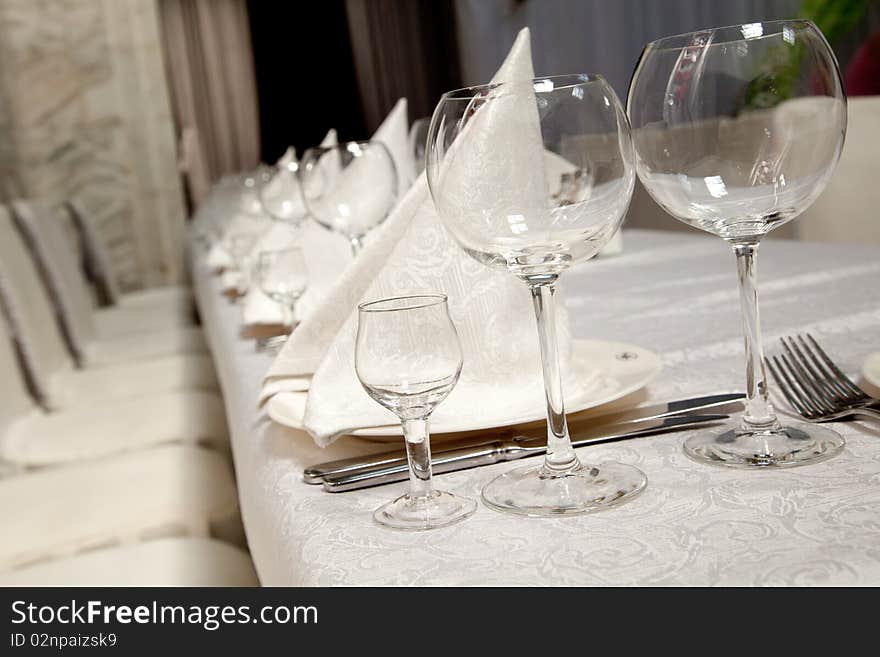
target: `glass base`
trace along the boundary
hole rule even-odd
[[[639,494],[647,486],[647,477],[635,467],[613,462],[607,462],[597,465],[582,465],[576,470],[563,474],[551,473],[542,466],[538,467],[532,466],[513,469],[490,481],[482,490],[482,499],[487,506],[499,511],[528,516],[551,516],[590,513],[628,502]]]
[[[824,426],[813,424],[795,424],[764,431],[744,431],[740,426],[730,427],[720,433],[701,433],[686,440],[683,446],[685,454],[697,462],[744,469],[792,467],[824,461],[839,454],[844,447],[845,441],[838,433]]]
[[[402,530],[418,531],[427,530],[450,525],[468,517],[475,512],[477,505],[474,500],[457,496],[447,492],[435,491],[428,497],[411,497],[408,493],[376,509],[372,518],[380,525]]]

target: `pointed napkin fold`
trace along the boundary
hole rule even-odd
[[[341,434],[355,428],[396,424],[396,417],[370,399],[359,384],[354,369],[354,347],[357,324],[357,304],[360,300],[438,291],[448,294],[450,311],[462,343],[464,366],[458,386],[431,417],[438,422],[458,417],[474,418],[474,422],[503,422],[510,410],[543,399],[539,346],[527,287],[508,272],[488,269],[465,254],[444,229],[429,195],[423,173],[376,235],[314,313],[292,335],[265,377],[262,401],[279,392],[308,390],[304,424],[318,444],[325,445]],[[511,131],[512,147],[543,155],[537,122],[523,127],[523,107],[514,105],[483,117],[476,129],[482,133],[471,136],[474,144],[495,142],[487,137],[489,131]],[[541,193],[528,171],[522,170],[517,180],[491,180],[491,171],[475,170],[468,194],[485,194],[490,201],[500,187],[537,198]],[[533,78],[528,30],[523,29],[493,81]],[[571,344],[566,321],[560,321],[560,354],[564,364]],[[462,180],[463,192],[468,189],[468,181]]]

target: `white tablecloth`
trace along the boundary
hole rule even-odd
[[[301,481],[303,466],[375,447],[347,438],[322,451],[305,434],[274,425],[255,405],[260,382],[272,356],[255,352],[253,341],[240,338],[240,308],[221,296],[218,278],[209,274],[201,254],[195,254],[194,277],[199,306],[222,383],[230,427],[243,516],[253,558],[264,585],[687,585],[880,584],[880,432],[876,424],[835,423],[848,442],[843,454],[827,462],[785,471],[746,472],[696,464],[685,457],[679,446],[688,433],[677,433],[588,448],[588,460],[616,459],[639,466],[650,478],[647,492],[628,505],[594,515],[553,519],[527,519],[499,514],[481,505],[474,517],[450,528],[415,534],[387,530],[371,524],[371,510],[404,491],[405,483],[342,494],[328,494]],[[636,343],[662,355],[664,370],[649,389],[651,399],[662,400],[720,391],[743,390],[744,362],[733,256],[723,241],[696,233],[627,231],[624,255],[585,263],[562,278],[575,335]],[[759,263],[762,319],[767,353],[777,352],[779,336],[809,330],[849,372],[856,373],[864,357],[880,348],[880,248],[767,240],[761,248]],[[481,486],[512,463],[438,476],[439,487],[478,498]]]

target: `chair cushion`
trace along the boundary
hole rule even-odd
[[[205,538],[165,538],[144,543],[88,552],[0,574],[0,586],[260,586],[253,564],[247,553],[227,543]]]
[[[210,357],[205,355],[179,354],[119,365],[92,368],[84,370],[70,370],[57,373],[51,380],[49,406],[56,410],[94,404],[104,405],[110,400],[115,400],[186,389],[217,390],[217,382],[213,363]]]
[[[125,293],[120,297],[119,304],[124,307],[133,308],[147,307],[157,312],[168,312],[177,313],[187,317],[192,317],[194,306],[194,300],[192,290],[186,286],[181,285],[177,286],[167,286],[152,288]]]
[[[0,543],[0,571],[93,548],[131,542],[148,537],[176,535],[206,535],[211,523],[225,521],[237,514],[237,497],[230,466],[223,455],[203,448],[173,445],[153,448],[86,463],[48,469],[0,480],[0,522],[3,528],[3,539]]]
[[[233,546],[216,540],[200,538],[166,538],[127,546],[98,550],[0,574],[0,586],[255,586],[259,584],[252,562],[247,553]]]
[[[141,333],[175,328],[194,325],[194,317],[191,311],[187,313],[162,311],[157,311],[148,306],[135,306],[120,305],[96,309],[94,317],[98,339],[105,339],[130,336]]]
[[[215,393],[195,391],[180,391],[115,402],[110,406],[96,406],[47,414],[35,411],[11,425],[0,439],[0,458],[24,467],[36,467],[103,457],[171,442],[208,442],[222,446],[227,445],[227,428],[222,400]]]
[[[89,344],[85,356],[86,366],[94,366],[118,364],[176,354],[207,352],[207,346],[201,328],[197,326],[190,326],[158,330],[133,335],[94,341]]]

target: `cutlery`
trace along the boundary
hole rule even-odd
[[[273,336],[257,338],[255,342],[255,348],[257,352],[260,352],[280,349],[284,344],[289,336],[288,334],[282,334]]]
[[[799,415],[810,422],[822,422],[853,417],[866,417],[880,420],[880,400],[871,397],[858,387],[831,359],[810,334],[803,336],[781,338],[785,353],[764,361],[786,399]]]
[[[741,393],[727,393],[654,404],[626,411],[614,411],[573,422],[570,426],[573,433],[577,433],[579,428],[598,428],[604,425],[617,424],[655,419],[710,409],[721,413],[741,411],[741,401],[746,396]],[[307,484],[320,484],[326,476],[336,476],[367,468],[392,465],[398,463],[406,464],[406,453],[402,448],[372,455],[340,459],[307,467],[304,471],[303,478]],[[478,447],[500,439],[511,439],[517,436],[540,438],[546,439],[546,428],[543,424],[533,428],[515,432],[511,430],[490,436],[480,435],[440,445],[433,451],[435,458],[447,450],[469,447]]]
[[[432,470],[436,474],[456,471],[534,456],[546,454],[546,437],[513,436],[478,445],[444,451],[431,458]],[[681,415],[607,425],[572,434],[572,445],[576,448],[666,432],[681,428],[690,428],[704,425],[728,418],[726,414],[706,415]],[[328,492],[338,493],[406,480],[410,474],[406,461],[362,469],[337,475],[324,476],[323,489]]]

